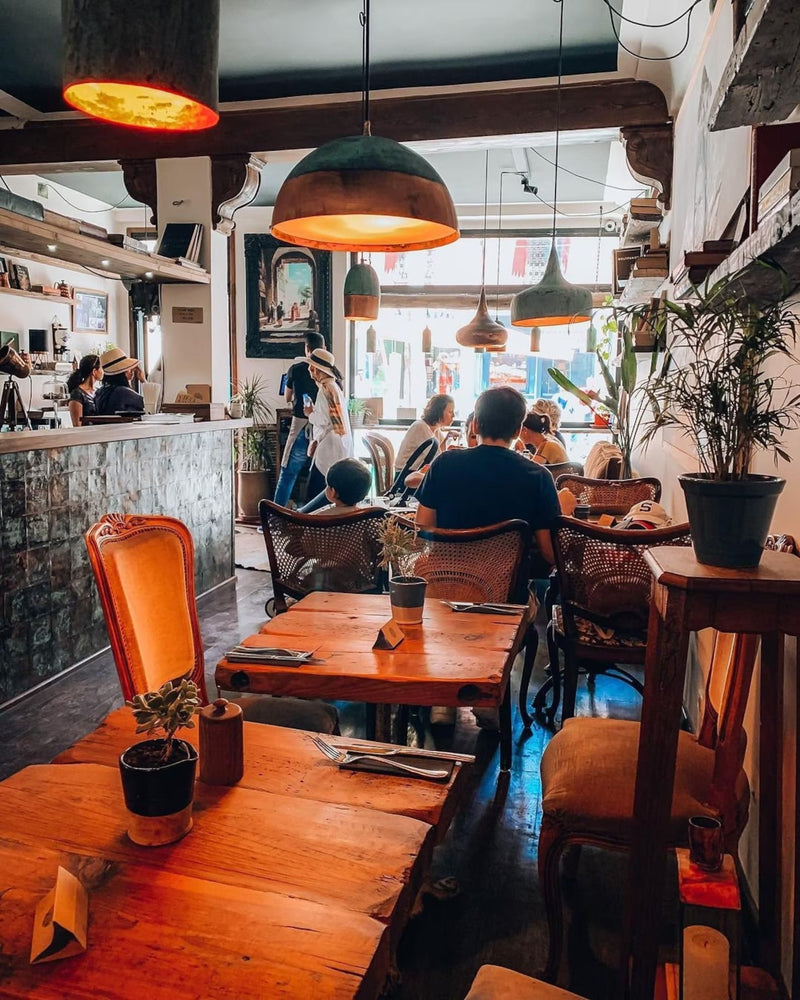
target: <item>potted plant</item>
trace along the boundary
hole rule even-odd
[[[263,498],[272,496],[274,468],[272,432],[267,426],[273,422],[274,415],[265,398],[266,382],[260,375],[252,375],[239,383],[235,395],[241,405],[241,417],[253,420],[253,426],[238,432],[236,442],[237,474],[237,498],[240,517],[244,520],[258,522],[258,503]]]
[[[180,728],[194,728],[193,716],[200,707],[197,685],[185,679],[178,682],[166,682],[159,690],[137,695],[125,703],[131,708],[137,724],[136,734],[163,733],[160,737],[134,744],[121,754],[119,762],[125,801],[129,814],[128,836],[136,843],[145,846],[155,846],[172,842],[184,836],[192,826],[192,806],[197,750],[189,743],[175,737]]]
[[[350,421],[352,427],[360,427],[364,425],[370,414],[364,400],[353,397],[350,397],[347,404]]]
[[[647,407],[643,405],[646,395],[646,383],[637,382],[639,375],[634,345],[633,325],[623,310],[616,310],[603,323],[601,329],[605,337],[596,352],[605,387],[605,394],[579,388],[562,372],[554,368],[548,369],[548,374],[562,388],[576,397],[593,412],[595,426],[608,426],[614,443],[619,447],[623,457],[621,478],[626,479],[632,477],[632,456]],[[647,379],[655,373],[658,361],[658,337],[655,337]],[[639,326],[644,322],[644,314],[634,317]],[[618,351],[613,361],[610,356],[616,342]],[[648,306],[647,316],[648,322],[651,314]]]
[[[423,547],[415,529],[403,522],[400,518],[392,516],[384,520],[379,533],[379,538],[382,548],[380,566],[391,571],[392,575],[389,582],[390,602],[392,609],[392,617],[400,624],[419,624],[422,620],[425,596],[427,584],[424,578],[413,574],[415,562]]]
[[[787,375],[796,360],[794,353],[798,317],[781,302],[758,306],[745,295],[737,272],[703,288],[695,288],[693,300],[685,303],[666,301],[656,318],[656,332],[667,334],[670,342],[658,375],[645,388],[654,412],[644,437],[645,444],[664,428],[675,427],[688,434],[696,450],[700,471],[678,477],[685,494],[696,557],[702,563],[731,568],[749,568],[758,565],[783,480],[775,476],[755,475],[750,472],[753,456],[759,449],[772,453],[774,460],[791,458],[779,443],[783,432],[800,424],[800,393]]]

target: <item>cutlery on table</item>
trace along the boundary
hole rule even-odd
[[[442,603],[449,607],[455,612],[470,612],[490,614],[508,615],[506,616],[516,615],[522,612],[526,609],[526,605],[492,603],[469,602],[465,601],[442,601]]]
[[[415,767],[390,757],[368,753],[355,753],[338,750],[317,737],[312,735],[311,740],[320,751],[331,760],[338,764],[350,764],[365,760],[372,760],[395,769],[400,773],[406,773],[421,777],[436,778],[447,778],[449,774],[447,769],[437,770]]]
[[[392,757],[410,756],[461,762],[466,763],[475,763],[475,755],[464,754],[410,747],[368,747],[337,738],[337,742],[333,744],[326,744],[334,749],[352,753],[367,754],[371,756]]]

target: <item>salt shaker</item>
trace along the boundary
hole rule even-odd
[[[235,703],[220,698],[199,710],[199,746],[200,766],[199,779],[205,783],[217,785],[233,785],[241,779],[243,774],[243,716],[241,708]]]

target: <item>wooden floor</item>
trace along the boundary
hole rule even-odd
[[[539,761],[551,732],[537,725],[526,735],[515,709],[513,769],[506,782],[498,779],[498,737],[478,729],[470,710],[461,710],[455,727],[430,726],[423,719],[422,739],[426,745],[477,753],[478,759],[467,798],[444,843],[437,850],[432,874],[435,892],[424,897],[423,909],[411,922],[399,947],[400,979],[392,995],[397,1000],[462,1000],[478,967],[490,961],[534,976],[543,966],[548,936],[536,871],[537,832],[540,819]],[[94,728],[109,711],[122,703],[111,655],[104,654],[0,714],[0,778],[30,763],[47,761]],[[564,890],[569,903],[568,966],[562,969],[560,984],[592,1000],[611,1000],[618,996],[614,972],[624,883],[624,859],[584,849],[574,884]],[[269,593],[269,575],[253,570],[237,570],[238,584],[200,601],[201,628],[206,648],[206,666],[210,684],[217,659],[236,641],[256,631],[264,619],[263,604]],[[592,695],[581,685],[578,709],[579,713],[636,717],[639,698],[623,683],[600,678]],[[364,706],[339,703],[343,733],[363,736]],[[677,933],[672,924],[674,903],[665,904],[666,942]],[[542,679],[543,641],[531,692]]]

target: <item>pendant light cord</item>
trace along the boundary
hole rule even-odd
[[[362,112],[363,134],[370,135],[370,28],[370,0],[363,0],[363,6],[359,16],[359,20],[362,28]]]
[[[499,311],[500,257],[502,242],[502,231],[503,185],[504,177],[507,172],[501,170],[500,174],[498,224],[498,239],[497,262],[496,287],[495,312],[495,320],[498,321]]]
[[[552,244],[555,245],[556,219],[558,196],[558,176],[560,127],[562,74],[563,48],[564,0],[553,0],[559,7],[560,12],[559,25],[559,39],[557,77],[556,116],[556,133],[555,142],[553,216],[552,227]]]
[[[482,252],[482,271],[481,286],[485,287],[486,244],[487,224],[488,214],[488,183],[489,161],[489,151],[487,147],[485,154],[485,167],[484,190],[484,210],[483,229]]]

